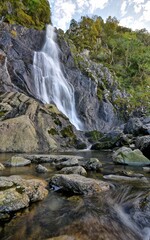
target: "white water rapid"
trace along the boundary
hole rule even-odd
[[[77,115],[75,107],[74,90],[73,86],[67,82],[67,80],[64,76],[60,66],[59,57],[59,52],[60,50],[56,42],[56,34],[53,27],[49,24],[47,27],[45,44],[40,52],[34,52],[34,80],[36,95],[36,97],[45,103],[54,103],[60,111],[68,117],[71,123],[75,126],[77,130],[82,130],[82,124]]]

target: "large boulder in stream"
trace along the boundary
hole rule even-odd
[[[19,176],[11,176],[9,177],[0,177],[0,220],[4,220],[5,218],[9,218],[9,215],[15,211],[19,210],[23,208],[28,207],[31,202],[35,202],[43,199],[47,196],[48,192],[46,189],[47,184],[44,180],[36,179],[28,179],[26,180]]]
[[[29,165],[31,162],[31,161],[20,156],[12,156],[14,157],[10,157],[12,158],[6,162],[5,161],[5,165],[12,167],[17,167]]]
[[[100,193],[100,192],[109,190],[110,187],[109,184],[103,181],[97,180],[91,178],[87,178],[83,176],[81,176],[77,174],[71,174],[67,175],[63,174],[56,174],[51,178],[50,183],[51,186],[56,186],[62,190],[60,191],[69,192],[75,194],[88,195]]]
[[[115,163],[127,165],[140,166],[150,165],[150,160],[145,157],[139,149],[132,150],[132,149],[126,147],[122,147],[120,148],[114,152],[112,158],[113,156],[113,160]]]
[[[77,174],[81,175],[86,176],[87,174],[86,170],[81,166],[73,166],[71,167],[65,167],[60,170],[60,173],[65,174]]]

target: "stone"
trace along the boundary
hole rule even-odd
[[[48,169],[40,164],[39,163],[36,167],[36,171],[39,173],[44,173],[48,172]]]
[[[113,175],[104,175],[103,178],[109,180],[119,181],[132,182],[147,183],[149,182],[147,178],[143,177],[131,177],[127,176],[115,175],[111,174]]]
[[[81,175],[86,176],[87,174],[86,170],[81,166],[74,166],[72,167],[65,167],[60,170],[60,173],[65,174],[77,174]]]
[[[32,161],[30,162],[39,163],[51,163],[55,165],[56,164],[60,162],[64,162],[70,160],[76,159],[79,160],[83,159],[83,157],[74,155],[60,155],[44,154],[40,155],[42,154],[25,154],[24,157],[30,160]]]
[[[135,173],[132,171],[120,171],[118,172],[117,173],[117,174],[129,177],[135,177],[140,178],[144,177],[144,175],[140,173]]]
[[[149,173],[150,173],[150,167],[143,167],[143,171]]]
[[[120,148],[116,151],[114,152],[112,156],[113,158],[114,163],[124,164],[126,165],[141,166],[150,165],[150,160],[145,157],[139,149],[132,150],[132,149],[126,147],[122,147]]]
[[[0,164],[0,171],[4,170],[5,168],[5,167],[1,162]]]
[[[6,55],[0,48],[0,91],[7,91],[5,90],[9,91],[7,90],[11,91],[13,88],[13,84],[12,84],[10,76],[7,68],[7,64],[8,60]]]
[[[55,151],[56,149],[67,148],[71,149],[76,147],[77,134],[80,139],[81,133],[76,131],[71,125],[69,121],[54,105],[50,104],[43,105],[38,101],[29,97],[24,94],[16,92],[0,93],[0,133],[2,137],[2,140],[0,144],[0,152],[23,152],[27,153],[32,152],[40,153],[44,152]],[[71,135],[67,137],[62,137],[62,132],[66,131],[71,128]]]
[[[0,212],[5,213],[9,212],[16,211],[18,210],[29,206],[29,202],[30,202],[28,195],[23,193],[24,194],[19,193],[16,188],[16,187],[1,191],[0,192]]]
[[[6,162],[5,161],[5,165],[13,167],[18,167],[25,166],[31,164],[31,161],[20,156],[12,156],[14,157],[10,157],[12,158]]]
[[[81,160],[79,164],[83,166],[86,170],[92,171],[92,170],[96,171],[100,171],[102,167],[102,163],[96,158],[91,158],[89,159]]]
[[[121,130],[114,130],[112,131],[111,131],[103,136],[104,137],[100,138],[98,142],[92,145],[91,150],[95,150],[108,149],[114,148],[114,147],[119,145],[121,143],[119,143],[122,138],[123,133],[122,132]]]
[[[57,169],[61,169],[65,167],[67,167],[78,166],[79,164],[78,159],[76,158],[72,158],[70,159],[69,159],[65,161],[59,162],[56,164],[55,165],[55,166]]]
[[[143,129],[143,125],[140,119],[138,118],[130,118],[128,122],[125,124],[124,131],[125,134],[132,134],[136,136],[137,136],[144,133]]]
[[[136,147],[140,149],[143,153],[144,155],[150,159],[150,135],[144,135],[146,136],[137,137],[136,141],[135,142]]]
[[[54,237],[46,239],[47,240],[80,240],[82,239],[74,236],[65,235],[61,235],[61,236]]]
[[[8,119],[4,121],[0,122],[0,134],[1,138],[0,145],[0,151],[3,152],[32,152],[37,151],[38,147],[38,140],[36,132],[31,121],[28,116],[23,115],[15,118]]]
[[[77,174],[71,174],[67,175],[63,174],[56,174],[51,178],[50,185],[56,185],[57,187],[61,187],[61,190],[66,192],[67,191],[74,194],[88,195],[97,194],[103,191],[105,191],[109,190],[109,184],[103,181],[97,180],[91,178],[87,178],[83,176],[81,176]]]
[[[48,192],[46,189],[47,184],[46,181],[38,179],[30,179],[26,180],[22,177],[13,175],[14,176],[6,177],[0,177],[0,218],[1,220],[5,219],[5,214],[8,214],[26,207],[28,207],[31,202],[35,202],[43,199],[47,196]]]

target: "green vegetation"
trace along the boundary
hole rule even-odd
[[[115,104],[117,108],[120,107],[124,110],[129,114],[134,111],[140,111],[146,114],[150,113],[150,33],[143,29],[137,31],[133,31],[128,28],[120,26],[118,20],[114,17],[108,17],[105,23],[102,18],[95,15],[93,18],[86,17],[82,17],[80,22],[77,22],[74,20],[71,21],[70,27],[66,34],[69,40],[68,41],[75,56],[75,61],[82,71],[83,62],[83,58],[80,65],[79,55],[87,50],[88,54],[88,58],[98,63],[102,63],[104,66],[108,67],[115,77],[118,82],[118,86],[123,90],[124,88],[129,95],[128,102],[123,99],[117,99]],[[102,98],[102,90],[98,85],[97,94],[100,101]]]
[[[0,117],[4,116],[6,112],[4,111],[0,111]]]
[[[28,28],[42,29],[46,27],[44,26],[50,22],[50,11],[49,4],[47,0],[3,0],[0,5],[0,17],[4,17],[4,21],[5,21],[11,24],[20,24],[23,26],[30,27]]]
[[[48,130],[48,132],[49,134],[55,136],[53,135],[58,135],[58,133],[56,129],[54,128],[52,128]]]
[[[93,143],[99,141],[100,139],[103,135],[101,132],[94,130],[92,131],[84,133],[86,134],[84,135],[88,138],[89,142]]]
[[[71,125],[67,125],[69,126],[65,127],[60,131],[62,136],[65,138],[68,138],[66,137],[71,138],[75,138],[75,134],[74,133]]]

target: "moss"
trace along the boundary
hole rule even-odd
[[[51,135],[58,135],[58,133],[56,129],[52,128],[48,130],[48,133]]]
[[[100,132],[95,130],[94,131],[86,132],[85,135],[87,137],[89,141],[89,142],[94,143],[92,142],[96,142],[104,135]]]
[[[114,147],[114,145],[111,141],[108,141],[104,142],[98,142],[93,145],[91,149],[94,150],[108,149],[110,149]]]
[[[13,37],[17,37],[17,33],[14,29],[13,31],[12,29],[11,34]]]
[[[54,121],[54,123],[58,126],[62,126],[62,124],[60,120],[58,119],[60,118],[56,118]]]
[[[37,29],[42,29],[46,27],[44,26],[50,22],[50,11],[49,4],[47,0],[3,0],[0,7],[0,16],[4,16],[5,17],[5,21],[11,23],[9,24],[13,24],[17,23],[22,25],[26,27],[29,27]]]
[[[103,91],[99,86],[97,89],[97,96],[100,102],[101,100],[102,102],[103,96]]]
[[[62,136],[65,138],[69,137],[70,138],[75,138],[75,134],[74,133],[71,125],[68,126],[64,128],[60,131]]]
[[[4,116],[6,112],[4,111],[0,111],[0,117]]]

